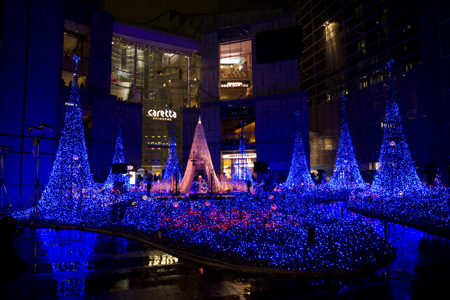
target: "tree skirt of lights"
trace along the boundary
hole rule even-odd
[[[357,191],[363,191],[367,189],[365,186],[356,186],[352,187],[346,186],[333,186],[326,184],[319,184],[314,186],[308,187],[303,187],[293,188],[283,185],[277,186],[279,187],[273,191],[275,192],[292,193],[298,195],[299,197],[311,199],[312,203],[318,203],[336,201],[346,201],[349,197],[352,192]]]
[[[337,216],[319,210],[313,206],[296,205],[283,208],[289,196],[259,199],[246,196],[227,201],[199,201],[171,199],[163,200],[149,198],[129,207],[124,219],[124,224],[136,227],[149,236],[153,236],[160,231],[163,237],[155,242],[164,246],[164,250],[201,262],[230,269],[252,272],[275,273],[283,272],[308,277],[321,276],[330,277],[356,274],[364,270],[372,270],[389,262],[395,257],[395,251],[392,246],[379,236],[371,225],[363,222],[343,220]]]

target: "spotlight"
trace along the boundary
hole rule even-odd
[[[29,131],[31,135],[38,136],[42,136],[46,134],[46,133],[53,132],[53,128],[50,126],[46,124],[42,123],[37,127],[33,125],[29,125],[28,127],[28,131]]]
[[[53,127],[50,126],[46,124],[42,123],[41,125],[40,123],[39,129],[42,131],[49,132],[53,132]]]
[[[31,125],[29,126],[28,127],[28,131],[32,133],[34,133],[40,130],[39,129],[39,128],[35,126]]]

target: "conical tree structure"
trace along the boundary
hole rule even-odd
[[[349,189],[357,187],[363,187],[364,185],[355,156],[354,150],[351,138],[348,123],[348,118],[345,103],[346,105],[346,97],[342,95],[342,110],[340,134],[339,145],[332,179],[328,182],[328,186],[334,189]]]
[[[385,118],[383,125],[384,132],[381,147],[379,161],[379,167],[376,173],[372,186],[372,190],[376,192],[382,192],[390,194],[401,194],[407,191],[418,191],[422,189],[422,185],[413,163],[403,131],[398,105],[396,99],[396,93],[393,80],[391,73],[393,60],[388,62],[386,69],[389,73],[389,77],[387,85],[387,96]]]
[[[195,130],[194,137],[191,148],[189,158],[184,176],[182,181],[180,185],[180,192],[188,193],[192,184],[194,176],[200,174],[205,174],[208,178],[209,188],[211,184],[210,180],[212,175],[213,183],[213,188],[214,192],[218,192],[222,190],[221,185],[215,173],[206,139],[206,138],[200,117]]]
[[[167,182],[171,184],[176,181],[181,182],[182,178],[177,156],[176,147],[176,145],[173,127],[172,125],[172,134],[170,144],[168,159],[166,164],[165,173],[163,178],[163,182]]]
[[[233,176],[232,181],[233,183],[242,182],[246,184],[249,180],[253,186],[255,184],[254,183],[251,172],[247,160],[246,147],[244,142],[243,133],[243,127],[242,129],[242,133],[239,146],[239,150],[236,167]]]
[[[315,185],[311,177],[304,150],[303,145],[302,138],[301,125],[301,115],[299,111],[295,111],[297,124],[295,141],[294,148],[290,170],[289,175],[285,183],[286,186],[295,188],[302,187],[310,187]]]
[[[121,128],[121,120],[119,117],[119,123],[117,135],[116,139],[115,150],[113,158],[112,163],[126,163],[125,159],[122,139]],[[113,187],[115,182],[119,182],[123,184],[129,184],[129,178],[127,174],[113,174],[111,169],[110,173],[104,185],[105,187],[109,188]]]
[[[66,104],[66,110],[64,126],[50,177],[38,205],[38,217],[52,219],[63,222],[77,222],[81,220],[82,210],[91,205],[89,194],[93,184],[93,177],[90,171],[90,168],[84,134],[84,126],[82,120],[77,73],[77,67],[80,60],[78,56],[74,55],[75,65],[75,69],[72,86],[70,92],[69,100]]]

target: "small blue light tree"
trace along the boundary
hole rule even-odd
[[[178,161],[176,149],[176,145],[173,126],[172,124],[172,133],[171,137],[170,144],[168,159],[166,164],[165,173],[163,178],[163,182],[170,183],[171,185],[173,181],[178,181],[180,184],[182,180],[181,173]]]
[[[113,158],[112,163],[126,163],[125,159],[122,139],[121,128],[121,123],[122,121],[119,117],[119,122],[117,135],[115,147],[115,152]],[[104,184],[105,187],[109,188],[113,187],[115,182],[119,182],[126,185],[129,184],[129,178],[127,174],[113,174],[111,170],[110,169],[110,174],[109,174],[107,179]]]
[[[239,146],[239,149],[237,161],[237,166],[233,175],[232,182],[235,183],[240,182],[247,183],[249,180],[253,186],[254,185],[254,181],[247,160],[246,147],[243,138],[241,138]]]
[[[246,148],[244,140],[244,124],[241,120],[241,135],[238,153],[238,156],[234,174],[233,173],[232,182],[233,184],[237,184],[241,183],[246,185],[249,180],[252,186],[254,185],[254,181],[247,160]]]
[[[301,124],[301,115],[299,111],[295,111],[297,124],[295,140],[294,149],[290,170],[288,177],[285,183],[286,186],[294,188],[303,187],[311,187],[315,185],[311,177],[304,150],[303,145],[302,139]]]
[[[423,187],[413,163],[403,131],[399,109],[396,99],[396,93],[392,76],[392,67],[393,59],[387,63],[386,69],[389,74],[387,85],[387,96],[385,118],[383,125],[384,132],[381,147],[379,161],[379,167],[376,172],[372,187],[373,191],[391,195],[402,194],[407,191],[420,191]]]
[[[361,188],[365,185],[360,173],[356,159],[348,125],[348,117],[346,109],[346,97],[342,94],[342,110],[340,134],[339,145],[332,179],[327,184],[330,188],[340,190],[346,190],[358,187]]]
[[[84,209],[91,206],[90,195],[93,184],[93,177],[91,173],[85,141],[81,110],[80,99],[78,84],[77,69],[80,58],[74,54],[75,68],[73,79],[73,86],[71,87],[69,99],[66,105],[66,110],[64,126],[49,181],[45,188],[38,206],[38,218],[50,219],[62,222],[78,223],[83,219]]]

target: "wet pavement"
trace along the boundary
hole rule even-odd
[[[387,239],[396,247],[397,257],[390,265],[365,278],[355,279],[348,281],[306,281],[293,278],[262,277],[226,272],[188,262],[135,241],[123,238],[82,231],[25,228],[24,232],[16,236],[16,247],[20,256],[29,266],[27,273],[6,286],[0,293],[0,299],[177,299],[425,299],[441,299],[443,295],[450,295],[450,241],[408,227],[365,217],[344,210],[342,202],[320,204],[324,210],[337,212],[347,218],[357,218],[373,224],[381,237],[387,233]]]

